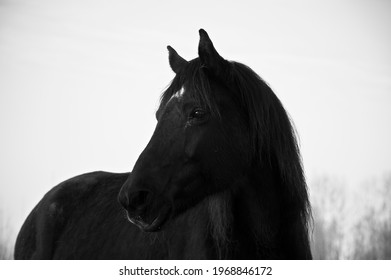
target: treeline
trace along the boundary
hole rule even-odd
[[[380,259],[391,259],[391,172],[380,179],[370,181],[356,187],[347,188],[343,181],[329,177],[322,177],[310,183],[311,199],[313,210],[313,217],[312,248],[314,259],[363,259],[367,260]]]
[[[8,218],[6,217],[5,217],[4,213],[0,207],[0,260],[11,259],[13,258],[13,243],[14,243],[12,239],[13,234],[12,233],[12,227]]]

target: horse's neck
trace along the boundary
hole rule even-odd
[[[169,258],[189,258],[202,259],[206,258],[235,259],[277,258],[275,245],[278,223],[279,208],[276,188],[271,174],[261,174],[255,173],[239,179],[233,188],[210,196],[198,205],[178,218],[165,237],[168,237]]]
[[[276,245],[277,235],[279,227],[280,203],[279,205],[278,189],[272,173],[268,170],[254,169],[237,181],[232,189],[209,198],[209,205],[214,205],[214,207],[209,206],[209,216],[212,223],[212,235],[215,242],[218,246],[220,257],[225,258],[245,259],[260,258],[278,258]]]
[[[306,259],[311,258],[311,254],[308,239],[306,226],[303,222],[299,212],[292,205],[288,203],[283,191],[284,187],[276,175],[269,169],[253,169],[248,175],[236,185],[231,199],[232,211],[232,240],[237,242],[236,249],[231,256],[233,258],[276,259]]]
[[[213,236],[212,237],[213,227],[209,216],[208,205],[208,201],[205,200],[198,205],[179,216],[169,227],[160,240],[166,243],[168,251],[168,259],[209,259],[220,258],[216,254],[215,246]]]
[[[278,187],[272,173],[268,170],[254,169],[235,187],[232,205],[233,221],[233,239],[238,242],[235,258],[252,258],[256,259],[263,258],[279,258],[277,245],[280,217],[280,199],[278,196]]]
[[[170,258],[211,259],[215,258],[226,259],[287,259],[294,258],[303,259],[311,257],[308,241],[305,234],[307,229],[297,221],[298,217],[294,216],[292,211],[285,209],[280,183],[270,170],[259,170],[255,169],[235,183],[232,188],[208,197],[197,206],[185,213],[172,224],[168,247]]]

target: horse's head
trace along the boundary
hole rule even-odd
[[[150,141],[138,159],[130,176],[123,186],[119,195],[119,201],[127,211],[129,220],[145,231],[158,231],[169,219],[173,219],[208,196],[228,188],[243,176],[251,163],[251,154],[248,148],[251,144],[250,130],[243,111],[239,109],[241,102],[240,98],[235,98],[235,92],[223,78],[231,65],[218,54],[206,32],[200,29],[199,58],[188,61],[179,56],[173,48],[168,46],[170,66],[176,75],[170,86],[163,95],[161,103],[156,115],[158,123]]]

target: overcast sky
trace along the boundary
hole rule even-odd
[[[294,121],[299,134],[306,174],[309,181],[323,174],[339,177],[351,189],[364,182],[378,177],[391,170],[391,31],[391,1],[206,1],[100,1],[0,0],[0,204],[4,212],[18,228],[31,209],[50,188],[65,179],[83,173],[96,170],[119,172],[131,171],[134,163],[151,136],[156,123],[154,116],[160,94],[174,76],[168,65],[166,45],[171,45],[186,59],[197,57],[198,29],[205,28],[220,54],[227,59],[244,62],[268,82],[282,102]]]

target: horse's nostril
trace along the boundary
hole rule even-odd
[[[147,205],[151,192],[145,190],[141,190],[139,191],[133,192],[129,194],[128,198],[129,200],[128,209],[131,210],[135,211],[136,210],[142,210]]]

